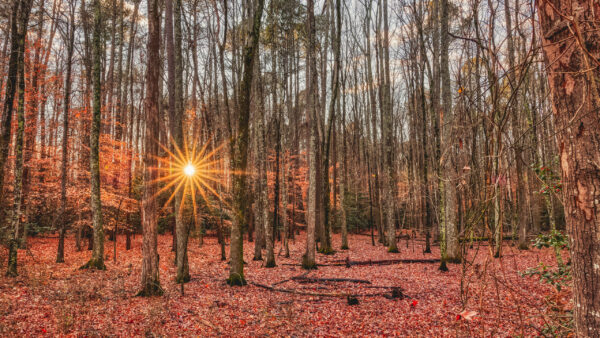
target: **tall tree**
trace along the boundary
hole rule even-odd
[[[160,119],[159,106],[160,92],[159,88],[160,72],[160,16],[159,0],[148,0],[147,6],[148,10],[148,31],[146,77],[146,91],[145,106],[146,128],[144,142],[145,151],[143,156],[144,164],[144,189],[141,212],[142,216],[143,241],[142,248],[143,257],[142,262],[141,289],[138,293],[139,296],[149,296],[162,295],[163,291],[160,285],[159,274],[159,257],[157,247],[157,209],[155,181],[158,177],[157,160],[159,153],[159,146],[157,138],[159,134],[159,123]]]
[[[395,216],[396,184],[394,168],[394,138],[393,115],[393,110],[391,98],[391,86],[389,46],[388,0],[383,0],[383,17],[383,63],[382,67],[383,77],[382,81],[383,85],[382,121],[383,155],[383,163],[385,184],[384,189],[385,217],[388,252],[398,252],[395,227]]]
[[[104,257],[104,242],[103,219],[101,203],[100,178],[99,149],[99,141],[101,124],[102,104],[102,83],[101,79],[102,67],[102,41],[103,23],[102,8],[100,0],[93,0],[94,21],[93,38],[92,44],[93,52],[93,69],[92,73],[93,91],[93,102],[92,121],[90,133],[90,153],[91,195],[90,201],[91,205],[93,226],[93,249],[91,258],[82,268],[105,270]]]
[[[518,245],[520,249],[527,249],[527,216],[526,189],[525,191],[527,175],[523,168],[523,147],[522,143],[518,138],[521,132],[520,123],[520,96],[517,92],[519,88],[518,84],[516,83],[517,79],[515,65],[515,43],[513,37],[513,31],[512,16],[510,6],[510,0],[505,0],[504,10],[507,33],[507,46],[509,66],[509,72],[508,77],[510,81],[511,93],[512,100],[508,101],[511,118],[511,125],[514,142],[515,177],[517,186],[516,193],[516,211],[518,238]]]
[[[600,198],[600,170],[598,162],[600,155],[600,120],[597,115],[600,108],[600,92],[598,86],[600,79],[600,8],[597,2],[581,0],[543,0],[536,2],[540,19],[542,42],[554,109],[555,129],[557,133],[563,184],[563,199],[572,260],[575,335],[582,337],[597,337],[600,327],[600,215],[597,205]]]
[[[183,124],[185,104],[184,99],[184,90],[183,77],[184,70],[182,45],[184,40],[182,31],[183,9],[182,0],[175,0],[174,7],[174,24],[175,56],[175,107],[176,117],[173,122],[176,124],[174,130],[179,129],[173,136],[180,150],[184,147]],[[182,283],[188,282],[190,279],[188,257],[188,242],[189,228],[188,223],[183,221],[183,207],[176,204],[177,210],[176,216],[177,250],[177,282]],[[182,194],[181,199],[177,199],[183,204],[184,195]]]
[[[66,69],[64,91],[63,116],[62,152],[61,169],[61,213],[63,217],[60,225],[56,263],[64,263],[64,240],[67,223],[66,219],[67,203],[67,187],[68,175],[67,171],[68,159],[69,116],[71,96],[71,84],[72,60],[74,47],[75,27],[75,15],[76,3],[69,4],[69,20],[65,32],[65,42],[67,47],[65,65]]]
[[[316,268],[315,253],[316,249],[315,234],[317,219],[317,173],[318,149],[317,138],[318,134],[317,101],[316,97],[317,89],[317,80],[315,54],[315,33],[314,0],[308,0],[307,5],[307,23],[308,43],[306,55],[307,90],[306,113],[309,131],[308,150],[308,163],[309,167],[308,178],[309,183],[308,192],[307,228],[306,251],[302,259],[302,267],[306,269],[312,269]]]
[[[258,0],[253,16],[251,29],[249,33],[249,43],[244,47],[243,58],[243,73],[238,95],[239,108],[237,137],[230,139],[234,143],[231,156],[232,160],[233,184],[232,192],[233,196],[233,219],[231,232],[230,255],[230,273],[227,283],[232,286],[236,285],[241,286],[246,284],[243,272],[243,242],[242,231],[247,219],[246,186],[246,176],[239,173],[245,173],[247,167],[249,132],[250,104],[250,96],[255,63],[255,59],[259,52],[259,42],[261,22],[264,5],[264,0]]]
[[[13,112],[15,95],[18,83],[18,75],[21,68],[24,68],[25,40],[30,13],[33,0],[18,0],[13,2],[10,22],[11,22],[10,32],[11,36],[11,41],[10,54],[4,102],[2,115],[0,137],[0,206],[3,202],[4,180],[5,167],[8,156],[11,137]]]
[[[13,206],[10,220],[13,234],[9,244],[9,250],[7,271],[6,275],[12,277],[17,276],[17,253],[19,228],[21,217],[22,189],[23,167],[23,143],[25,124],[25,87],[24,52],[25,38],[31,6],[31,0],[22,0],[17,8],[18,14],[12,18],[18,20],[17,25],[12,27],[19,32],[12,37],[17,39],[17,49],[19,54],[16,61],[17,63],[16,81],[18,85],[17,122],[17,130],[14,153],[15,153],[15,169],[14,167],[15,178],[13,187]],[[7,103],[10,98],[7,97]],[[9,123],[8,130],[11,127]],[[13,80],[9,79],[9,83]],[[7,113],[6,106],[5,113]]]
[[[331,189],[329,179],[330,150],[332,146],[332,136],[335,132],[336,110],[336,106],[339,102],[340,75],[341,65],[340,55],[341,43],[341,4],[336,0],[335,3],[335,12],[332,16],[334,23],[332,26],[332,33],[334,61],[333,70],[331,81],[332,94],[329,106],[328,119],[324,144],[322,172],[323,180],[323,197],[324,201],[323,206],[324,218],[324,222],[323,226],[325,230],[321,245],[320,252],[327,254],[333,253],[330,230],[333,217],[331,217],[331,206],[330,193]],[[337,159],[333,155],[334,159],[334,174]]]

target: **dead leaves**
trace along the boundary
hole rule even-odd
[[[203,247],[198,247],[197,239],[191,239],[189,253],[192,281],[185,286],[185,297],[180,296],[179,287],[174,281],[175,271],[170,236],[159,236],[160,270],[161,283],[166,292],[162,298],[144,299],[133,297],[139,286],[141,251],[141,236],[135,236],[131,251],[124,251],[125,240],[121,236],[117,243],[118,263],[107,262],[107,271],[93,272],[76,270],[89,256],[89,251],[76,252],[72,237],[66,240],[66,264],[55,265],[56,239],[31,238],[30,243],[33,256],[19,255],[23,276],[17,281],[0,276],[0,336],[36,335],[121,335],[204,336],[227,335],[233,332],[240,336],[261,335],[288,336],[378,336],[387,335],[410,336],[470,336],[495,335],[500,335],[537,334],[531,325],[539,325],[539,309],[545,305],[541,299],[551,294],[549,289],[533,280],[520,277],[518,271],[534,265],[552,252],[532,250],[515,255],[514,262],[501,276],[498,263],[485,263],[485,252],[475,259],[479,272],[475,274],[475,266],[465,274],[465,306],[460,296],[461,265],[450,265],[449,273],[441,274],[435,264],[423,263],[422,259],[434,259],[440,256],[436,246],[432,255],[423,255],[419,240],[409,249],[403,248],[399,257],[414,263],[345,266],[344,261],[380,261],[392,258],[382,246],[372,247],[368,236],[349,236],[351,250],[328,256],[317,255],[318,263],[329,265],[307,273],[295,266],[304,250],[304,243],[301,239],[290,243],[291,258],[278,257],[278,268],[264,269],[261,262],[252,262],[253,247],[246,244],[245,273],[249,282],[295,290],[302,294],[275,292],[251,285],[241,288],[230,288],[224,284],[228,266],[220,260],[220,249],[214,237],[206,236]],[[497,289],[481,286],[489,284],[492,272],[503,278]],[[354,295],[382,293],[387,295],[372,297],[358,297]],[[340,242],[339,236],[333,236],[334,245]],[[334,294],[340,297],[326,297],[321,294]],[[519,310],[525,319],[519,320]]]

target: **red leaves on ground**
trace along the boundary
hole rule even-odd
[[[134,297],[140,283],[141,235],[133,239],[133,250],[124,251],[125,237],[118,237],[118,262],[112,263],[112,242],[107,243],[107,271],[84,271],[76,269],[89,258],[90,251],[75,252],[72,238],[66,241],[66,264],[55,264],[56,238],[30,238],[30,252],[23,250],[19,253],[19,276],[15,279],[0,276],[0,337],[39,334],[81,336],[100,335],[131,336],[156,335],[209,336],[235,334],[239,336],[260,335],[287,336],[356,336],[486,336],[535,335],[543,322],[544,297],[553,293],[552,288],[532,278],[521,277],[518,273],[542,261],[552,261],[553,253],[549,249],[521,252],[507,245],[502,261],[490,257],[487,251],[475,248],[468,253],[474,264],[462,272],[462,265],[449,265],[449,273],[439,272],[436,264],[408,263],[377,266],[322,266],[306,275],[311,278],[366,279],[372,284],[345,282],[303,283],[290,279],[306,272],[296,265],[306,249],[303,235],[290,244],[290,258],[276,257],[278,266],[272,269],[262,268],[263,262],[252,261],[253,243],[245,243],[245,272],[247,281],[300,291],[305,295],[275,292],[255,286],[232,288],[225,284],[229,264],[219,260],[220,250],[215,238],[205,237],[205,246],[199,247],[196,238],[189,242],[191,282],[185,285],[185,296],[181,297],[179,285],[174,282],[175,270],[170,236],[159,236],[161,284],[167,293],[162,297],[149,299]],[[379,260],[396,258],[423,259],[440,257],[438,248],[430,255],[423,255],[419,240],[407,248],[401,244],[401,254],[391,255],[382,246],[372,247],[368,236],[351,235],[349,251],[339,251],[333,256],[317,255],[317,263],[326,264],[345,260]],[[409,299],[408,304],[380,296],[365,297],[361,295],[392,291],[376,286],[399,287]],[[326,297],[307,294],[358,294],[359,305],[348,306],[346,297]],[[0,249],[0,269],[5,270],[6,251]],[[339,245],[340,239],[336,234],[332,239],[335,246]]]

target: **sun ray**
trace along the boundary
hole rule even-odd
[[[187,180],[184,185],[183,188],[183,192],[181,200],[179,207],[179,213],[181,214],[183,212],[184,208],[186,192],[187,192],[189,184],[189,180]]]
[[[220,194],[216,192],[213,188],[204,181],[201,177],[197,177],[197,178],[201,183],[204,188],[208,190],[216,196],[220,201],[225,202]]]
[[[174,179],[166,185],[159,190],[154,194],[154,197],[156,197],[163,193],[165,191],[172,187],[174,185],[180,182],[182,180],[175,178],[177,179]]]
[[[163,208],[167,208],[165,207],[168,206],[173,199],[174,198],[181,187],[185,182],[185,179],[180,179],[180,182],[175,189],[163,207]]]
[[[224,176],[232,173],[224,165],[224,160],[220,154],[227,142],[212,147],[210,139],[202,144],[195,142],[189,143],[185,142],[181,145],[177,145],[171,137],[172,147],[160,144],[165,153],[164,157],[155,157],[160,165],[151,169],[159,172],[159,177],[149,183],[163,185],[154,196],[155,197],[167,191],[171,192],[167,200],[163,205],[163,209],[167,208],[174,199],[181,199],[177,210],[180,214],[186,208],[192,208],[194,217],[199,213],[197,202],[199,195],[205,202],[209,209],[213,207],[211,200],[218,199],[219,205],[230,206],[222,193],[221,187],[226,185],[226,180]],[[185,201],[189,194],[191,198],[191,207]]]
[[[225,144],[226,143],[223,143],[215,148],[209,153],[206,155],[202,157],[205,161],[209,159],[215,154],[222,149]],[[202,165],[202,162],[201,163]]]
[[[162,158],[163,161],[167,161],[168,164],[172,164],[173,161],[181,165],[183,165],[183,161],[185,158],[180,152],[178,147],[174,144],[174,147],[179,154],[179,156],[175,155],[171,150],[164,146],[165,145],[160,144],[160,147],[169,155],[170,159]]]
[[[196,186],[197,189],[195,189],[199,192],[203,199],[206,203],[209,208],[211,208],[211,204],[210,200],[206,194],[203,188],[199,186]],[[194,182],[195,185],[199,184],[195,182]]]
[[[195,223],[197,212],[197,208],[195,195],[196,193],[194,187],[192,185],[191,193],[192,201],[193,213],[194,221]]]
[[[150,183],[158,183],[167,181],[172,180],[176,178],[180,178],[182,176],[178,173],[174,173],[169,175],[161,177],[160,177],[151,181]]]

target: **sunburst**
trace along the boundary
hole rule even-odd
[[[167,154],[166,158],[160,157],[156,158],[163,165],[156,168],[161,173],[159,178],[151,182],[151,184],[166,183],[163,187],[156,192],[155,197],[166,191],[172,192],[162,208],[166,208],[176,197],[181,191],[181,200],[179,204],[179,212],[182,212],[186,201],[186,196],[191,195],[194,217],[197,212],[196,200],[198,193],[210,208],[210,202],[209,195],[213,196],[223,203],[227,204],[219,192],[221,187],[225,185],[224,177],[225,173],[222,164],[223,161],[217,156],[226,143],[224,143],[216,147],[209,148],[210,142],[209,140],[199,149],[197,149],[195,143],[190,147],[185,141],[182,149],[172,140],[173,150],[168,149],[165,145],[159,144],[160,146]]]

